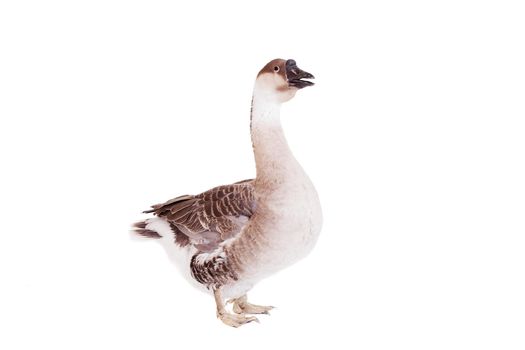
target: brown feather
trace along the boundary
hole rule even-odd
[[[151,238],[161,238],[161,235],[154,231],[146,229],[137,229],[133,231],[140,235]]]
[[[186,195],[177,197],[162,204],[155,205],[147,211],[165,219],[169,222],[173,230],[175,228],[187,237],[195,237],[195,235],[201,235],[206,243],[197,245],[198,248],[212,249],[226,239],[240,232],[242,226],[236,218],[242,217],[251,217],[255,204],[255,198],[253,184],[253,180],[244,180],[233,184],[216,187],[197,195]],[[187,243],[184,239],[180,243]]]

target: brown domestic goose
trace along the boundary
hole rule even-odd
[[[260,306],[248,303],[246,293],[260,280],[294,263],[308,254],[313,247],[321,230],[322,218],[321,209],[317,193],[311,181],[289,149],[280,121],[280,105],[293,98],[298,90],[312,85],[312,75],[298,68],[294,60],[275,59],[266,64],[257,77],[254,88],[251,115],[251,134],[256,165],[256,178],[214,188],[197,195],[184,195],[154,206],[144,213],[152,213],[156,216],[134,224],[134,232],[140,235],[159,239],[185,275],[192,283],[214,294],[217,307],[217,315],[225,324],[235,327],[257,320],[252,314],[268,313],[270,306]],[[233,305],[233,313],[226,310],[225,303],[229,298]]]

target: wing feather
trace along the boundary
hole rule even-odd
[[[254,193],[253,180],[245,180],[233,184],[216,187],[197,195],[185,195],[174,198],[164,203],[155,205],[144,213],[153,213],[159,217],[163,217],[171,224],[176,226],[179,230],[178,234],[182,232],[192,239],[195,246],[213,250],[223,241],[239,233],[255,210],[256,202]]]

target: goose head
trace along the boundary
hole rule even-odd
[[[313,75],[298,68],[295,60],[291,59],[286,60],[282,59],[274,59],[265,65],[258,74],[255,85],[254,94],[271,102],[282,103],[287,101],[294,97],[297,91],[305,87],[314,85],[314,83],[306,79],[314,79]]]

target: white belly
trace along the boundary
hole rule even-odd
[[[270,211],[271,215],[265,215],[263,226],[265,227],[263,234],[267,245],[262,251],[258,252],[259,260],[255,265],[258,269],[257,273],[264,277],[293,264],[307,255],[312,249],[317,241],[322,225],[322,212],[317,192],[309,179],[305,176],[302,182],[296,178],[289,186],[281,188],[274,198],[270,198],[266,204],[265,209]]]

